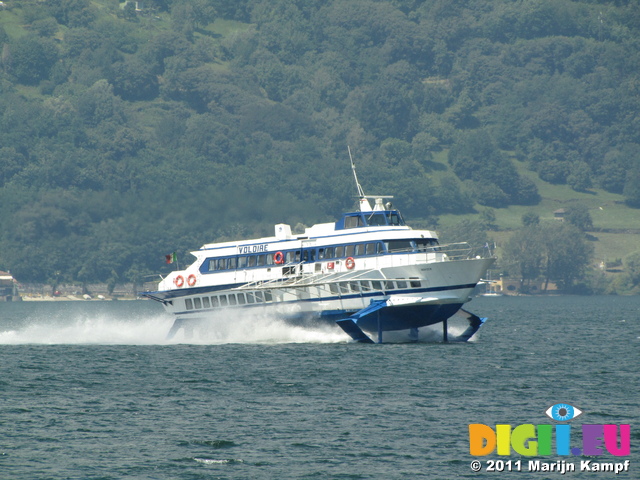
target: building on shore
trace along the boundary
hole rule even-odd
[[[13,276],[8,272],[0,271],[0,301],[20,301],[21,298],[18,292],[17,283]]]

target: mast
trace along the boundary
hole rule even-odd
[[[358,195],[360,199],[366,198],[363,189],[358,180],[355,166],[349,146],[348,147],[348,151],[351,163],[351,166],[356,184],[358,192]]]
[[[385,210],[386,206],[383,205],[383,199],[390,199],[394,196],[382,196],[378,195],[374,196],[369,196],[365,195],[362,187],[358,180],[355,166],[349,146],[348,147],[348,151],[351,163],[351,166],[358,192],[360,211],[363,212],[370,212],[374,210]],[[374,199],[375,203],[375,207],[373,209],[367,199]]]

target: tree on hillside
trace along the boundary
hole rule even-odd
[[[95,19],[98,14],[89,0],[48,0],[47,5],[53,15],[60,24],[72,27],[87,26]]]
[[[589,230],[593,228],[593,224],[592,219],[587,206],[583,204],[576,204],[567,207],[565,213],[564,220],[568,223],[575,226],[583,231]]]
[[[583,234],[577,227],[559,222],[551,223],[543,227],[543,241],[544,255],[543,274],[545,278],[545,291],[550,281],[555,282],[561,290],[569,290],[578,280],[582,278],[593,254],[593,246],[586,241]]]
[[[417,112],[416,103],[422,96],[422,88],[418,80],[417,72],[406,60],[388,66],[373,85],[366,90],[360,106],[360,121],[367,129],[379,139],[383,140],[389,137],[405,139],[411,139],[416,131]]]
[[[625,199],[626,204],[632,207],[640,208],[640,167],[628,172],[623,192]]]
[[[591,174],[591,170],[586,162],[574,162],[571,168],[571,173],[567,177],[567,183],[573,190],[583,192],[592,186]]]
[[[27,35],[16,40],[10,47],[10,51],[8,65],[8,69],[17,79],[21,83],[29,85],[37,84],[42,80],[47,78],[50,70],[58,59],[58,50],[53,40],[33,35]]]
[[[522,215],[522,223],[524,227],[535,226],[539,225],[540,221],[539,215],[536,214],[532,212],[528,212]]]
[[[523,228],[514,233],[505,245],[502,263],[513,268],[513,272],[520,277],[523,286],[529,285],[535,279],[541,277],[544,282],[544,290],[547,290],[549,282],[555,282],[561,290],[567,291],[578,281],[582,279],[589,264],[593,253],[593,248],[586,240],[582,232],[576,226],[559,222],[551,222],[538,225],[534,224]]]
[[[510,203],[528,204],[537,202],[539,196],[535,185],[529,180],[519,175],[511,161],[498,148],[487,131],[478,130],[461,134],[458,140],[452,147],[449,153],[449,162],[457,176],[462,179],[470,181],[470,185],[476,196],[475,200],[482,205],[497,207],[503,207]]]
[[[514,233],[506,243],[503,250],[503,256],[500,262],[506,266],[511,273],[516,275],[520,280],[521,290],[530,286],[532,282],[540,276],[543,262],[543,252],[541,246],[541,232],[537,223],[528,225]]]

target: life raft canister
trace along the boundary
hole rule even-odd
[[[181,288],[184,284],[184,278],[180,275],[179,275],[174,279],[174,283],[176,287]]]
[[[353,269],[355,266],[355,261],[353,257],[348,257],[345,262],[346,268],[349,269]]]
[[[334,262],[329,262],[327,263],[327,267],[329,270],[333,270],[335,266]]]
[[[279,265],[284,263],[284,254],[280,251],[279,251],[274,254],[274,262]]]
[[[196,279],[195,275],[192,274],[188,276],[187,282],[190,287],[193,287],[196,283]]]

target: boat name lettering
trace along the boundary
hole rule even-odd
[[[266,244],[262,244],[258,245],[238,246],[239,252],[239,254],[245,254],[256,253],[267,252],[268,250],[268,245]]]

